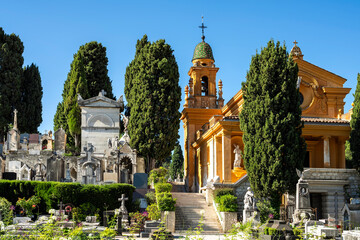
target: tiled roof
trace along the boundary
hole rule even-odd
[[[347,124],[351,123],[347,120],[340,119],[334,118],[330,118],[312,117],[300,117],[302,118],[300,119],[306,123],[317,123],[322,124],[320,123],[331,124]],[[222,119],[225,121],[230,121],[239,120],[239,116],[235,115],[230,115],[232,116],[227,116]]]
[[[305,122],[314,123],[333,123],[344,124],[348,124],[351,123],[347,120],[345,120],[334,118],[328,118],[312,117],[302,117],[301,120]]]
[[[194,51],[193,58],[192,60],[199,59],[209,59],[214,60],[214,59],[213,55],[212,50],[209,44],[203,41],[204,42],[201,42],[196,46]]]

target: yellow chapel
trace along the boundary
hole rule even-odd
[[[242,132],[239,126],[239,113],[242,107],[243,101],[241,88],[225,105],[222,93],[223,81],[215,79],[219,68],[214,65],[215,61],[211,47],[205,40],[204,35],[202,40],[195,48],[190,69],[188,73],[190,77],[189,83],[185,88],[185,102],[181,117],[184,130],[184,176],[187,190],[191,192],[198,192],[211,179],[216,179],[223,184],[233,184],[247,175],[242,162],[239,166],[234,166],[236,148],[243,150]],[[299,90],[302,97],[302,119],[304,126],[302,133],[307,145],[307,152],[304,164],[305,168],[330,168],[345,169],[345,142],[348,138],[350,133],[349,114],[344,114],[344,99],[351,89],[343,87],[346,79],[304,60],[301,50],[295,41],[291,54],[299,69],[298,78]],[[239,89],[242,84],[238,83]]]

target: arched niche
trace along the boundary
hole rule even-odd
[[[102,115],[98,115],[92,116],[88,119],[87,126],[92,127],[113,127],[115,126],[114,122],[109,116],[105,114],[100,114]]]

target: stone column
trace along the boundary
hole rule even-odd
[[[232,170],[231,161],[231,133],[228,131],[224,130],[222,134],[222,171],[223,179],[224,183],[231,183],[231,168]]]
[[[324,143],[324,168],[330,168],[330,143],[329,138],[331,137],[327,136],[325,136],[323,137]]]
[[[346,142],[345,138],[343,138],[339,137],[338,142],[339,147],[338,156],[338,162],[337,167],[342,168],[346,168],[345,153],[345,142]]]
[[[214,139],[213,137],[209,144],[209,154],[208,152],[210,159],[209,157],[210,161],[209,168],[210,169],[208,178],[213,179],[215,175],[214,176],[214,171],[216,164],[215,166],[214,155],[215,155],[214,152]]]
[[[222,137],[215,137],[215,144],[216,158],[215,156],[216,162],[216,176],[219,176],[221,181],[223,180],[222,169],[223,165],[222,167]]]

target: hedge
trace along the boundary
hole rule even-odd
[[[220,197],[224,195],[234,195],[234,190],[231,188],[219,188],[221,189],[216,189],[214,192],[213,197],[216,203],[220,203]]]
[[[237,197],[234,196],[230,194],[226,194],[228,195],[223,195],[218,198],[220,199],[219,204],[220,212],[237,212],[238,205],[237,204]]]
[[[172,184],[168,183],[159,183],[155,184],[155,193],[170,192],[171,192],[172,188]]]
[[[17,200],[24,197],[27,199],[34,195],[41,198],[41,202],[39,208],[40,212],[44,213],[51,208],[59,209],[58,204],[61,200],[65,204],[71,204],[76,207],[78,207],[82,204],[88,202],[95,206],[101,212],[105,210],[112,210],[119,207],[120,203],[117,199],[121,197],[121,194],[125,194],[129,199],[126,203],[126,207],[130,213],[133,209],[132,198],[135,187],[131,185],[127,184],[94,185],[84,185],[77,183],[48,182],[30,181],[5,180],[0,180],[0,197],[4,197],[14,205],[15,205]]]

